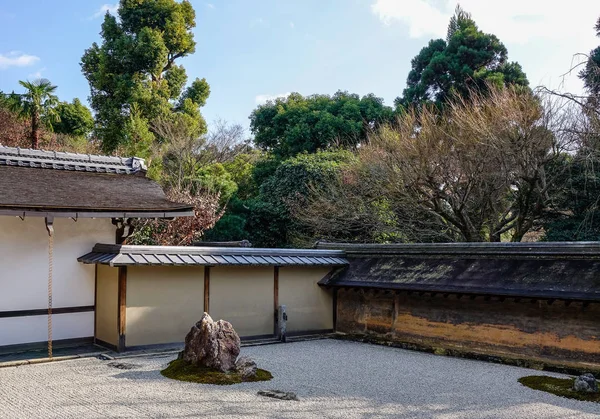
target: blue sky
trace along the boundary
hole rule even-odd
[[[195,54],[182,60],[190,79],[205,77],[211,86],[211,96],[202,112],[209,122],[218,117],[248,126],[248,116],[257,104],[269,98],[295,91],[305,94],[332,93],[341,89],[361,94],[374,93],[390,104],[402,92],[410,66],[410,61],[431,38],[444,37],[448,20],[457,3],[453,0],[191,0],[197,15],[195,34],[197,49]],[[85,49],[98,40],[103,11],[114,10],[116,1],[74,0],[0,0],[0,91],[20,91],[18,80],[44,76],[58,86],[58,94],[62,101],[78,97],[85,100],[89,94],[89,87],[80,70],[79,61]],[[461,5],[470,12],[482,30],[496,34],[508,47],[509,59],[521,62],[533,86],[543,84],[577,92],[582,86],[574,75],[563,80],[560,76],[569,69],[575,52],[587,52],[600,43],[592,28],[600,14],[600,3],[594,0],[572,0],[567,3],[536,0],[504,0],[499,8],[497,0],[462,0]]]

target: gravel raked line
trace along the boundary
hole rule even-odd
[[[242,348],[242,353],[255,359],[260,367],[270,370],[275,377],[271,382],[248,383],[231,386],[218,386],[179,382],[163,378],[159,372],[175,355],[148,356],[108,361],[92,358],[0,369],[0,418],[197,418],[401,418],[456,419],[485,418],[504,419],[534,418],[571,419],[600,418],[600,404],[565,399],[524,387],[516,381],[520,376],[541,374],[537,371],[477,361],[459,359],[361,343],[330,340],[312,341]],[[261,388],[296,392],[301,401],[280,401],[255,395]],[[115,368],[113,362],[118,362],[131,369]]]

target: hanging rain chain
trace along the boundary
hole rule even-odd
[[[51,358],[53,357],[52,339],[52,295],[53,267],[53,234],[49,234],[48,251],[48,357]]]

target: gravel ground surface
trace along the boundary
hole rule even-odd
[[[520,376],[540,374],[536,371],[476,361],[458,359],[360,343],[329,340],[312,341],[242,348],[242,353],[255,359],[260,367],[270,370],[275,378],[269,382],[222,386],[203,385],[173,381],[162,377],[159,372],[174,356],[146,356],[107,361],[94,358],[0,369],[0,418],[217,418],[402,418],[455,419],[476,418],[549,418],[556,419],[579,418],[600,418],[600,405],[565,399],[523,387],[516,381]],[[262,388],[296,392],[301,401],[281,401],[257,396],[256,392]],[[117,369],[115,362],[121,364],[132,369]]]

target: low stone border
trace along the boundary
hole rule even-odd
[[[366,343],[434,354],[436,355],[483,361],[487,362],[507,365],[543,371],[553,372],[570,375],[580,375],[586,372],[591,372],[600,377],[600,369],[594,366],[587,367],[581,366],[572,366],[567,363],[563,364],[558,361],[554,363],[548,361],[546,362],[539,360],[520,358],[509,355],[502,355],[478,353],[455,349],[436,347],[404,342],[388,339],[384,337],[365,334],[347,334],[338,332],[333,339]]]
[[[26,365],[30,365],[62,361],[84,358],[94,357],[99,356],[103,354],[102,352],[95,352],[91,353],[87,353],[83,354],[71,355],[60,356],[49,358],[50,357],[40,358],[35,358],[26,360],[8,361],[4,362],[0,362],[0,368],[12,367],[16,367]]]

